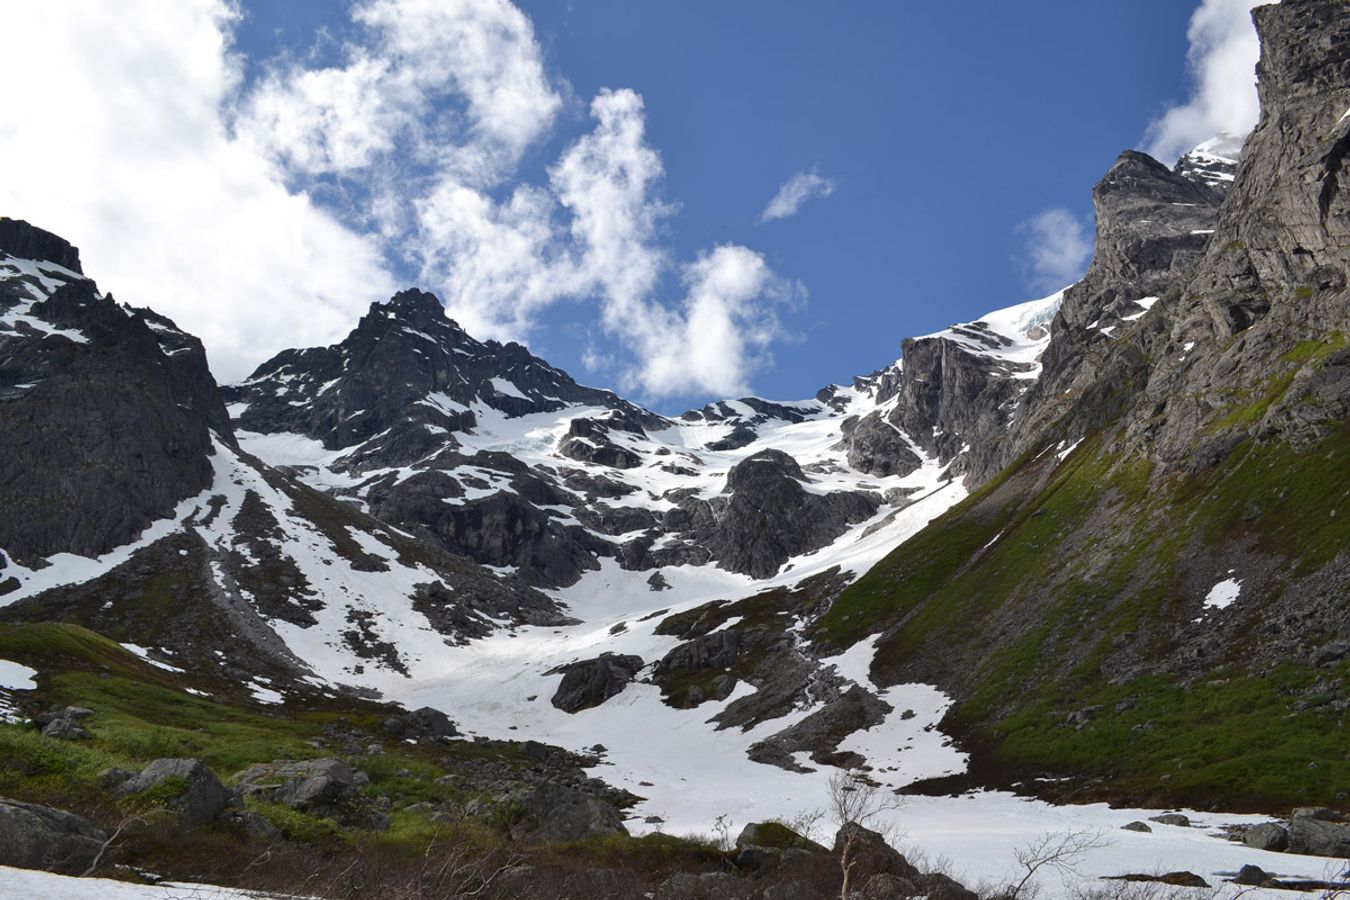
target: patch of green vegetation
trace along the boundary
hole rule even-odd
[[[145,790],[129,796],[122,802],[130,812],[143,814],[165,809],[185,793],[188,787],[188,780],[180,776],[172,776],[164,779],[159,783]]]
[[[1345,675],[1350,666],[1342,664],[1338,673],[1288,665],[1265,677],[1239,671],[1213,673],[1211,679],[1184,686],[1166,675],[1141,678],[1117,685],[1101,685],[1092,691],[1052,691],[999,722],[990,732],[997,741],[991,755],[996,762],[1021,767],[1030,762],[1058,771],[1085,772],[1107,777],[1116,792],[1202,808],[1217,801],[1242,809],[1271,809],[1294,803],[1337,803],[1350,777],[1350,762],[1345,756],[1343,720],[1334,713],[1295,709],[1294,699],[1319,677]],[[1102,710],[1079,729],[1065,723],[1065,715],[1073,709],[1099,706]]]
[[[1246,441],[1207,472],[1158,478],[1146,462],[1115,459],[1088,441],[1048,476],[1025,459],[1020,470],[1006,473],[999,496],[985,488],[948,512],[849,588],[820,622],[816,635],[824,644],[850,642],[884,630],[872,675],[890,681],[915,668],[965,685],[950,721],[1004,771],[1054,771],[1099,779],[1103,796],[1144,795],[1151,788],[1158,802],[1226,802],[1255,808],[1297,802],[1336,802],[1334,786],[1350,783],[1343,743],[1345,716],[1291,706],[1290,696],[1320,674],[1335,682],[1335,674],[1292,667],[1275,675],[1243,672],[1241,640],[1225,650],[1232,672],[1193,686],[1160,676],[1108,687],[1105,673],[1119,652],[1158,672],[1177,650],[1176,639],[1198,605],[1193,576],[1196,565],[1216,564],[1231,547],[1255,547],[1260,554],[1288,561],[1285,578],[1313,572],[1350,548],[1350,424],[1308,449]],[[1101,717],[1080,731],[1064,724],[1068,712],[1101,705]],[[1316,359],[1316,353],[1299,347],[1299,360]]]
[[[1219,433],[1251,425],[1261,420],[1266,414],[1274,403],[1284,397],[1297,373],[1297,369],[1290,369],[1284,373],[1271,378],[1262,386],[1256,389],[1257,396],[1254,400],[1237,406],[1226,415],[1210,425],[1206,430],[1211,433]]]
[[[1222,472],[1202,480],[1208,491],[1200,518],[1207,541],[1216,546],[1245,535],[1256,535],[1264,550],[1295,561],[1298,574],[1313,571],[1350,549],[1350,424],[1343,424],[1335,433],[1302,453],[1283,445],[1245,445],[1233,454]]]
[[[282,804],[265,802],[253,797],[247,797],[244,804],[248,810],[262,815],[288,838],[314,847],[332,849],[350,841],[355,837],[355,831],[343,827],[332,820],[301,811]]]
[[[1296,344],[1282,356],[1284,360],[1301,365],[1308,363],[1319,364],[1331,353],[1349,346],[1350,342],[1344,332],[1337,330],[1332,332],[1320,340],[1310,340],[1302,341]]]
[[[1312,287],[1304,286],[1300,286],[1295,289],[1295,295],[1297,299],[1309,299],[1314,296],[1315,291]]]

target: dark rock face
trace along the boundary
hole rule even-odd
[[[788,558],[820,548],[840,536],[848,526],[872,516],[880,505],[879,496],[861,492],[844,492],[822,495],[811,493],[802,486],[807,479],[795,459],[780,450],[763,450],[737,463],[728,474],[723,497],[719,497],[715,514],[704,501],[695,501],[693,530],[697,540],[727,569],[760,578],[771,577]]]
[[[564,676],[551,700],[553,706],[566,712],[573,713],[597,706],[624,690],[644,664],[640,657],[632,655],[617,655],[605,653],[596,658],[572,664],[554,672],[561,671]]]
[[[39,869],[73,875],[83,874],[97,859],[107,838],[107,834],[87,820],[70,813],[48,807],[0,798],[0,865],[31,869]]]
[[[1290,368],[1282,355],[1301,340],[1320,342],[1346,323],[1346,270],[1350,259],[1350,171],[1342,164],[1350,146],[1350,119],[1336,120],[1350,103],[1343,48],[1350,33],[1342,5],[1331,0],[1310,0],[1259,7],[1253,14],[1263,43],[1258,71],[1263,115],[1243,147],[1235,181],[1207,224],[1203,221],[1209,189],[1135,155],[1124,156],[1097,192],[1099,232],[1094,261],[1085,280],[1067,294],[1044,357],[1044,374],[1023,404],[1001,462],[1036,446],[1055,425],[1073,439],[1123,417],[1127,425],[1125,448],[1150,455],[1166,469],[1204,469],[1220,462],[1244,436],[1216,426],[1241,392],[1264,391]],[[1350,413],[1350,390],[1341,361],[1330,356],[1302,374],[1259,420],[1244,427],[1265,441],[1285,439],[1299,447],[1319,438]],[[1094,338],[1088,324],[1138,295],[1161,296],[1156,308],[1108,341]],[[1297,402],[1311,391],[1316,403]]]
[[[571,459],[619,469],[632,469],[642,464],[642,457],[635,452],[616,443],[609,437],[613,427],[609,420],[579,418],[571,421],[568,433],[560,443],[559,452]]]
[[[438,544],[487,565],[518,567],[519,576],[528,583],[539,585],[571,585],[585,572],[599,568],[594,551],[605,547],[581,529],[560,526],[547,513],[515,494],[502,492],[483,499],[451,507],[442,505],[441,517],[432,530]]]
[[[119,794],[138,794],[166,784],[181,786],[181,791],[166,804],[176,811],[185,825],[194,826],[205,824],[218,818],[229,804],[231,795],[205,763],[197,759],[157,759],[139,773],[120,783],[116,789]]]
[[[1350,827],[1308,815],[1294,815],[1290,820],[1287,831],[1289,852],[1302,854],[1350,859]]]
[[[843,427],[844,437],[837,449],[846,449],[848,464],[859,471],[879,476],[906,475],[918,469],[922,461],[914,452],[897,427],[882,417],[874,414],[858,419],[846,420]]]
[[[1198,179],[1175,173],[1145,154],[1126,150],[1093,190],[1097,232],[1092,262],[1082,281],[1067,290],[1050,329],[1051,337],[1041,359],[1043,374],[1022,400],[1009,437],[972,472],[982,481],[1042,438],[1054,422],[1088,390],[1084,384],[1101,380],[1102,355],[1115,352],[1123,335],[1151,313],[1138,301],[1163,297],[1195,265],[1215,229],[1223,192]],[[1110,420],[1121,409],[1102,396],[1083,409],[1090,417],[1077,427],[1075,437]],[[1121,370],[1112,373],[1112,382],[1139,376],[1145,361],[1138,356],[1121,361]]]
[[[453,445],[453,433],[473,428],[477,422],[469,406],[478,402],[511,416],[562,409],[569,402],[612,408],[628,407],[610,392],[583,387],[515,343],[477,342],[446,316],[440,302],[429,293],[410,289],[373,306],[343,343],[327,347],[285,351],[259,367],[245,383],[224,389],[230,402],[246,404],[237,415],[240,429],[264,433],[295,432],[320,440],[329,449],[355,447],[393,428],[356,458],[366,467],[404,465],[415,462],[436,446]]]
[[[94,557],[135,538],[152,521],[169,516],[178,502],[205,489],[211,482],[212,434],[231,444],[233,437],[200,343],[157,315],[119,307],[111,298],[99,295],[93,282],[51,273],[52,281],[65,282],[52,289],[21,280],[5,261],[33,251],[68,259],[44,232],[10,221],[0,232],[0,263],[0,309],[27,304],[27,316],[50,325],[50,332],[23,325],[10,331],[0,324],[0,494],[6,498],[6,515],[0,518],[0,546],[24,563],[64,551]]]
[[[0,216],[0,251],[17,258],[51,262],[82,275],[78,249],[64,239],[21,220]]]
[[[1265,823],[1249,828],[1244,835],[1243,840],[1245,845],[1257,849],[1271,851],[1283,851],[1288,848],[1289,840],[1288,833],[1284,827],[1275,823]]]
[[[521,820],[511,827],[511,838],[522,841],[573,841],[618,834],[628,834],[622,818],[614,807],[588,794],[551,784],[543,784],[536,787],[523,802],[523,814]]]

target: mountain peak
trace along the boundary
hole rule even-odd
[[[24,221],[0,216],[0,253],[6,253],[17,258],[51,262],[76,273],[83,274],[78,249],[61,237],[32,225]]]
[[[1224,132],[1198,145],[1179,159],[1174,169],[1175,174],[1225,192],[1235,178],[1237,166],[1243,143],[1242,137]]]

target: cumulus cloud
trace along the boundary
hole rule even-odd
[[[1203,0],[1190,19],[1187,35],[1189,42],[1187,66],[1192,84],[1190,98],[1183,104],[1171,107],[1149,126],[1144,139],[1147,152],[1169,164],[1202,142],[1221,134],[1242,138],[1256,125],[1259,108],[1254,71],[1260,52],[1258,38],[1250,14],[1251,9],[1277,0]]]
[[[0,106],[0,207],[81,242],[88,269],[125,300],[153,306],[204,338],[218,378],[234,381],[279,348],[334,342],[369,305],[396,289],[391,268],[409,267],[446,300],[449,312],[478,336],[529,340],[544,310],[561,301],[593,302],[606,350],[586,358],[646,396],[740,392],[780,333],[776,312],[781,301],[802,295],[747,247],[717,246],[688,261],[673,259],[662,233],[676,207],[662,199],[663,161],[646,141],[643,99],[630,90],[603,90],[591,103],[592,128],[570,142],[539,184],[519,177],[524,156],[555,135],[568,87],[548,75],[530,20],[507,0],[359,0],[350,8],[355,29],[326,66],[293,56],[269,63],[250,86],[231,44],[238,13],[232,0],[129,0],[113,9],[90,2],[25,5],[7,17],[12,50],[0,58],[0,76],[27,86]]]
[[[807,171],[800,171],[793,174],[787,181],[782,184],[761,215],[761,223],[793,216],[807,200],[814,198],[822,198],[830,196],[836,188],[835,182],[822,176],[814,169]]]
[[[352,18],[366,29],[365,42],[346,46],[346,65],[310,70],[301,60],[274,67],[246,101],[235,125],[242,138],[304,174],[350,173],[371,167],[382,155],[398,152],[473,184],[492,184],[509,172],[529,146],[547,132],[563,102],[547,78],[530,21],[507,0],[367,0],[353,8]]]
[[[86,269],[121,300],[154,307],[203,338],[218,376],[238,379],[265,356],[291,345],[328,342],[341,336],[371,301],[394,289],[376,242],[353,231],[301,193],[288,190],[282,171],[229,133],[220,113],[240,86],[240,62],[229,53],[229,35],[237,13],[223,0],[128,0],[122,3],[16,4],[6,10],[7,51],[0,55],[0,81],[24,87],[7,92],[0,115],[0,213],[29,220],[80,244]]]
[[[1022,260],[1028,287],[1039,292],[1050,292],[1061,288],[1078,280],[1084,272],[1092,252],[1092,239],[1088,228],[1069,209],[1053,208],[1040,213],[1018,227],[1023,240]]]
[[[663,222],[675,209],[658,196],[664,170],[659,154],[646,143],[642,97],[630,90],[602,91],[590,105],[595,128],[572,143],[550,169],[548,189],[520,186],[503,203],[450,177],[417,207],[420,226],[427,238],[423,269],[430,281],[445,285],[448,312],[476,333],[515,339],[527,337],[540,310],[564,298],[595,297],[598,307],[597,328],[620,354],[589,349],[583,357],[588,366],[616,371],[622,386],[652,397],[697,394],[727,395],[746,392],[748,376],[766,361],[767,346],[780,335],[776,313],[779,302],[801,296],[801,289],[774,274],[759,253],[736,245],[720,246],[689,264],[677,265],[659,239]],[[674,303],[659,300],[662,277],[673,270],[679,274],[686,294]]]

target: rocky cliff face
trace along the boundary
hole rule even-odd
[[[1204,722],[1201,708],[1161,723],[1148,715],[1175,689],[1209,691],[1208,708],[1245,690],[1275,731],[1312,743],[1318,733],[1345,728],[1350,558],[1343,509],[1350,496],[1350,317],[1348,215],[1342,157],[1350,139],[1350,69],[1344,52],[1350,32],[1343,4],[1321,0],[1289,0],[1254,10],[1263,48],[1259,70],[1263,111],[1225,196],[1185,158],[1174,173],[1138,154],[1125,154],[1095,191],[1099,228],[1095,259],[1084,281],[1067,291],[1053,324],[1040,378],[1021,400],[997,459],[1009,463],[994,477],[976,472],[976,492],[848,590],[818,625],[825,642],[861,635],[856,622],[889,623],[872,670],[882,679],[935,681],[962,698],[952,717],[1004,770],[1050,765],[1086,772],[1119,790],[1152,785]],[[1258,753],[1240,732],[1207,731],[1212,749],[1184,775],[1168,772],[1170,796],[1223,793],[1223,760]],[[1086,751],[1108,728],[1131,730],[1131,758]],[[1324,791],[1343,775],[1343,760],[1305,778],[1307,791]],[[1262,791],[1282,789],[1252,778],[1239,802],[1257,804]]]
[[[420,622],[443,641],[482,636],[506,624],[566,622],[554,602],[511,579],[504,579],[389,529],[338,500],[310,489],[241,453],[201,343],[152,311],[119,305],[78,270],[78,253],[61,239],[21,222],[0,219],[0,490],[5,510],[0,525],[0,618],[61,620],[84,624],[119,639],[151,643],[203,669],[229,668],[231,677],[294,680],[310,670],[281,635],[344,647],[363,666],[405,670],[409,640],[390,637]]]
[[[440,302],[430,293],[410,289],[372,307],[342,344],[284,351],[258,368],[244,384],[225,388],[240,429],[260,433],[294,433],[309,436],[333,450],[356,448],[351,465],[359,469],[408,464],[422,458],[431,447],[455,446],[453,441],[436,437],[472,429],[477,421],[470,407],[475,403],[509,416],[554,412],[574,403],[641,413],[608,391],[581,387],[569,375],[544,363],[518,344],[476,341],[446,316]]]
[[[60,238],[21,222],[0,218],[0,491],[6,499],[6,514],[0,518],[0,549],[24,563],[61,552],[97,556],[131,540],[153,521],[171,514],[178,503],[208,486],[212,473],[209,458],[213,436],[232,444],[230,423],[208,370],[203,346],[162,317],[118,305],[79,272],[78,251]]]

